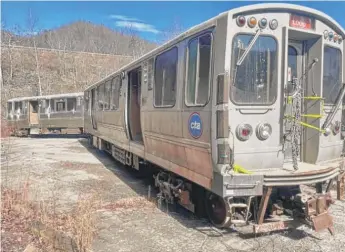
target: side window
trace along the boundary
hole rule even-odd
[[[325,99],[325,104],[334,104],[337,98],[339,92],[341,88],[342,78],[342,55],[340,50],[329,46],[324,46],[324,53],[323,76],[323,96]]]
[[[103,83],[97,87],[98,93],[98,104],[99,110],[101,110],[102,111],[104,107],[104,83]]]
[[[95,110],[96,110],[98,106],[97,103],[98,97],[97,99],[98,93],[98,89],[94,88],[96,89],[93,89],[91,90],[92,94],[92,98],[93,100],[92,105],[92,109]]]
[[[62,101],[60,100],[56,102],[56,112],[62,112],[66,110],[65,103],[65,101]]]
[[[176,81],[177,69],[178,55],[178,51],[177,47],[175,47],[165,52],[164,52],[156,57],[155,67],[155,71],[154,76],[155,76],[154,87],[154,105],[157,107],[161,107],[174,106],[176,101]]]
[[[50,101],[50,110],[51,112],[55,112],[56,111],[55,108],[55,101],[56,100],[52,99]]]
[[[67,98],[67,111],[72,111],[74,110],[75,112],[76,108],[76,98]]]
[[[8,102],[8,118],[12,117],[11,116],[9,116],[13,114],[12,109],[12,102]]]
[[[119,95],[120,89],[120,76],[115,76],[117,77],[113,78],[111,85],[111,109],[114,110],[118,109],[119,107],[119,101],[120,93]]]
[[[109,108],[110,110],[111,94],[111,80],[108,80],[105,85],[104,102],[104,109],[108,110]]]
[[[25,115],[27,114],[27,106],[28,102],[26,101],[22,101],[22,114]],[[34,111],[34,113],[37,113],[37,111]]]
[[[47,100],[43,99],[39,101],[39,106],[40,104],[39,108],[39,112],[40,114],[44,114],[46,106],[46,101]]]
[[[48,112],[47,109],[48,111],[49,104],[49,100],[43,99],[41,100],[40,101],[40,114],[44,114]]]
[[[190,41],[188,48],[187,74],[186,91],[186,96],[185,100],[187,105],[192,106],[203,106],[207,103],[209,99],[210,87],[211,63],[212,42],[212,38],[210,32],[209,34],[205,34]]]
[[[15,102],[15,112],[21,114],[22,114],[23,111],[22,106],[22,102]]]

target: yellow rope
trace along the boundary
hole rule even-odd
[[[233,166],[233,170],[238,173],[248,174],[252,174],[253,173],[247,170],[241,166],[237,164],[234,164]]]

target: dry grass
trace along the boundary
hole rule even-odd
[[[8,164],[9,160],[9,151],[2,153],[7,158],[6,162],[2,162],[2,166],[8,168],[2,168],[1,203],[1,228],[2,236],[1,251],[23,251],[28,244],[32,244],[41,251],[61,251],[61,247],[66,251],[76,251],[85,252],[90,250],[94,238],[96,234],[96,215],[94,214],[101,206],[99,192],[95,191],[81,194],[73,208],[68,212],[59,210],[58,206],[59,194],[59,188],[54,184],[52,191],[44,200],[37,187],[30,180],[30,171],[23,176],[20,171],[20,177],[11,175]],[[9,138],[5,148],[10,150],[14,138]],[[25,160],[34,166],[34,160]],[[75,244],[75,248],[70,244]]]
[[[69,236],[77,246],[77,251],[88,251],[91,247],[93,239],[96,234],[95,224],[96,220],[94,214],[99,207],[98,199],[98,195],[94,194],[79,199],[75,207],[68,213],[59,212],[55,209],[56,203],[53,197],[45,201],[33,202],[28,199],[29,191],[29,182],[24,182],[20,190],[13,190],[3,187],[1,193],[2,234],[3,232],[2,251],[12,251],[18,249],[24,249],[29,243],[33,243],[42,250],[47,251],[55,251],[63,245],[56,243],[62,239],[58,236]]]

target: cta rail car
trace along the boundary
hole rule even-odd
[[[42,133],[47,130],[50,131],[58,130],[59,131],[71,129],[78,129],[78,132],[83,132],[83,93],[68,93],[64,94],[60,94],[43,96],[25,97],[15,98],[8,100],[7,109],[7,119],[10,127],[12,127],[15,135],[26,135]]]
[[[86,89],[84,93],[84,129],[89,135],[93,145],[108,152],[117,160],[136,169],[144,170],[155,167],[154,177],[156,185],[160,190],[159,196],[169,202],[176,201],[193,212],[203,209],[213,224],[218,227],[227,227],[232,224],[253,227],[254,232],[266,232],[287,227],[297,219],[302,219],[318,230],[327,228],[332,232],[332,218],[326,210],[332,201],[328,192],[330,187],[323,191],[322,183],[337,180],[339,196],[343,186],[343,161],[341,157],[343,142],[341,138],[340,125],[342,115],[341,102],[344,95],[344,45],[345,31],[337,22],[322,12],[300,5],[280,4],[257,4],[230,10],[194,27],[122,68]],[[316,194],[311,198],[305,198],[301,185],[316,185]]]

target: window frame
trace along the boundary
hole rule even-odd
[[[261,37],[269,37],[273,39],[275,41],[276,45],[276,67],[277,71],[276,75],[277,87],[275,98],[271,103],[264,103],[266,104],[258,103],[250,103],[252,104],[244,103],[239,103],[235,102],[232,96],[232,87],[231,78],[229,81],[229,93],[228,93],[231,103],[237,106],[246,107],[251,106],[266,107],[270,107],[276,103],[278,99],[278,95],[280,94],[281,90],[281,88],[279,84],[281,82],[278,77],[281,70],[279,67],[280,48],[280,44],[277,38],[273,35],[264,33],[265,34],[260,34],[258,39]],[[244,32],[238,32],[232,36],[232,40],[230,50],[230,79],[232,75],[232,69],[233,51],[233,47],[235,42],[235,38],[239,35],[250,35],[254,37],[256,33]],[[288,54],[288,52],[285,53]]]
[[[179,53],[178,47],[179,46],[175,45],[171,47],[170,47],[156,55],[154,58],[153,77],[154,82],[152,87],[153,93],[153,107],[156,108],[171,108],[175,107],[177,99],[177,94],[178,84],[177,86],[178,78],[177,80],[178,75],[178,71]],[[159,105],[157,106],[155,102],[155,97],[156,79],[156,74],[157,58],[167,52],[174,50],[176,47],[176,53],[177,57],[176,64],[175,83],[176,88],[175,95],[175,99],[174,104],[170,105]]]
[[[186,49],[185,66],[184,87],[184,103],[186,107],[205,107],[209,104],[212,90],[213,77],[213,73],[214,67],[213,69],[214,64],[212,64],[214,55],[213,49],[214,51],[214,37],[213,30],[207,30],[197,34],[196,34],[188,40],[188,44]],[[188,83],[189,55],[190,44],[196,39],[198,40],[198,46],[199,44],[199,38],[205,35],[210,35],[211,39],[210,61],[209,76],[208,97],[206,103],[202,105],[200,104],[188,104],[187,100],[187,96],[188,86],[187,88]]]
[[[343,71],[343,65],[345,62],[343,62],[343,53],[341,49],[332,45],[328,44],[324,44],[323,47],[323,59],[322,80],[322,97],[324,97],[324,80],[323,82],[324,74],[324,68],[325,52],[325,48],[328,47],[334,49],[336,49],[339,53],[340,51],[340,60],[341,58],[340,65],[340,89],[343,81],[343,77],[345,73]],[[324,106],[332,106],[336,103],[327,103],[325,98]]]

